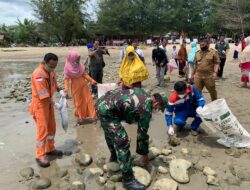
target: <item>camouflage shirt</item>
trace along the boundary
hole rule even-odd
[[[122,90],[124,91],[118,90],[114,90],[107,93],[99,99],[98,100],[96,104],[96,108],[98,117],[104,117],[117,118],[122,121],[125,121],[130,124],[134,122],[138,122],[140,126],[141,125],[147,125],[148,128],[149,126],[149,122],[152,116],[152,101],[150,95],[147,94],[144,90],[137,88],[138,89]]]

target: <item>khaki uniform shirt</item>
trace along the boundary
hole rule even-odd
[[[195,66],[195,74],[196,76],[205,77],[211,76],[214,72],[214,69],[215,65],[220,63],[220,59],[218,54],[217,51],[213,49],[209,49],[208,51],[204,52],[203,52],[200,50],[196,53],[194,62]]]

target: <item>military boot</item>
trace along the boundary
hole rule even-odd
[[[146,190],[145,186],[143,185],[135,179],[135,178],[132,171],[131,172],[123,173],[123,180],[122,178],[123,187],[127,190]]]
[[[116,151],[111,151],[111,155],[109,161],[112,162],[117,162],[117,156]]]

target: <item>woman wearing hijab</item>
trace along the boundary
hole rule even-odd
[[[191,45],[191,50],[189,54],[188,55],[188,81],[191,82],[192,82],[191,76],[193,72],[194,68],[194,61],[196,53],[198,50],[197,46],[197,42],[193,42],[189,45]]]
[[[179,67],[179,77],[181,77],[181,78],[185,76],[184,68],[186,65],[187,58],[186,43],[185,43],[181,44],[181,45],[180,49],[178,53]]]
[[[80,53],[76,51],[70,51],[68,54],[64,69],[64,79],[65,91],[66,95],[68,95],[69,87],[70,82],[71,84],[71,93],[73,101],[75,108],[75,115],[78,119],[78,124],[82,124],[83,123],[85,119],[89,119],[93,121],[96,119],[96,115],[93,98],[88,87],[87,82],[91,83],[93,85],[97,85],[96,81],[91,78],[88,74],[84,72],[85,67],[81,64],[80,63]]]
[[[120,80],[119,83],[123,83],[122,88],[123,90],[127,89],[140,88],[142,87],[141,84],[142,81],[148,78],[149,74],[146,67],[135,51],[133,46],[128,46],[126,49],[126,53],[122,61],[119,72],[119,76]],[[138,74],[129,73],[132,71],[129,69],[131,65],[140,65],[142,70],[141,73],[136,73]],[[130,78],[130,80],[126,80],[129,78]],[[133,82],[128,82],[128,81],[132,81]]]

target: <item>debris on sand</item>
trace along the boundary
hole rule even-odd
[[[174,136],[170,136],[169,139],[169,144],[174,147],[177,146],[181,145],[180,144],[180,140]]]
[[[231,147],[227,149],[226,148],[225,153],[236,158],[240,158],[241,154],[240,148],[239,150],[237,147]]]

